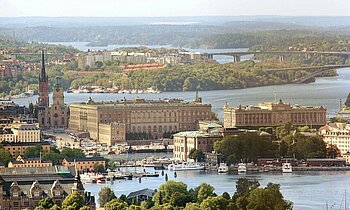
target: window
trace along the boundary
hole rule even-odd
[[[34,193],[34,197],[39,197],[40,195],[39,191],[35,191]]]
[[[19,193],[17,192],[13,192],[13,197],[19,197]]]

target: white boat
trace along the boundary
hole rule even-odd
[[[291,163],[285,162],[287,163],[283,163],[282,166],[282,172],[285,173],[292,173],[292,167]]]
[[[224,173],[228,173],[228,165],[227,167],[226,163],[220,163],[219,167],[218,168],[218,173],[222,173],[220,174]]]
[[[168,165],[168,170],[178,171],[193,170],[203,170],[206,168],[202,165],[201,165],[196,162],[183,162],[181,163],[173,163]]]
[[[238,172],[239,174],[243,174],[247,172],[247,168],[245,163],[239,163],[238,166]]]

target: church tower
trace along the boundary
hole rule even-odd
[[[53,89],[53,105],[57,105],[61,106],[64,105],[64,96],[63,89],[60,82],[60,78],[58,77],[56,77],[56,83],[54,88]]]
[[[44,50],[42,50],[42,65],[39,76],[39,87],[38,92],[39,96],[38,98],[38,102],[37,102],[39,106],[48,107],[49,107],[49,99],[48,80],[48,76],[46,75],[45,66]]]

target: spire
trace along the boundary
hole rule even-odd
[[[45,67],[45,60],[44,53],[44,49],[42,49],[42,53],[41,58],[42,56],[41,65],[42,65],[40,73],[39,78],[40,81],[44,82],[48,80],[48,78],[46,74]]]

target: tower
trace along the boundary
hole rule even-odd
[[[45,66],[44,50],[42,50],[42,65],[39,76],[39,80],[38,85],[39,85],[38,94],[39,94],[38,101],[38,105],[44,107],[48,107],[49,105],[48,79],[48,76],[46,75]]]
[[[60,82],[60,78],[58,77],[56,77],[56,83],[54,88],[53,89],[53,105],[60,105],[58,106],[64,105],[64,95],[62,87]]]

